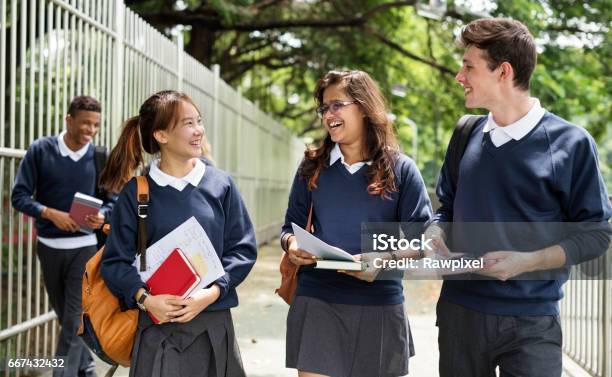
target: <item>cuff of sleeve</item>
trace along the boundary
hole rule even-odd
[[[110,223],[110,216],[109,216],[111,212],[109,208],[106,208],[102,207],[99,212],[104,216],[104,222],[106,223]]]
[[[224,298],[227,294],[229,290],[229,276],[226,272],[226,274],[215,281],[216,282],[213,283],[218,285],[220,289],[220,294],[218,299],[216,300],[220,300]]]
[[[282,233],[280,240],[281,247],[285,253],[288,249],[288,245],[287,242],[289,238],[289,237],[293,235],[292,233],[287,232],[283,234]]]
[[[578,260],[579,250],[578,245],[573,240],[569,239],[564,239],[559,244],[563,249],[565,253],[566,257],[565,267],[576,265],[580,261]]]
[[[35,208],[36,212],[36,218],[38,219],[42,219],[42,211],[44,210],[45,206],[41,204],[36,204]]]
[[[147,289],[147,285],[141,282],[133,287],[128,291],[129,295],[119,302],[123,304],[124,305],[121,305],[123,311],[137,308],[137,306],[136,301],[134,297],[139,289],[143,288]]]
[[[426,233],[429,228],[436,226],[434,227],[436,227],[440,228],[444,233],[445,238],[448,239],[448,237],[452,223],[448,222],[444,222],[439,220],[433,220],[428,223],[425,228],[426,228]]]

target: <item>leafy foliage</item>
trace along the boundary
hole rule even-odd
[[[185,32],[186,50],[205,65],[220,64],[223,79],[242,88],[243,93],[299,134],[318,139],[324,134],[314,115],[314,103],[311,93],[317,80],[330,69],[362,69],[375,77],[389,99],[402,144],[410,154],[412,133],[405,122],[407,116],[419,126],[419,165],[428,184],[433,186],[454,122],[465,112],[462,91],[453,79],[462,54],[453,43],[459,28],[477,16],[473,5],[458,1],[449,1],[439,21],[425,18],[416,11],[424,1],[342,0],[239,0],[222,1],[186,0],[178,3],[168,0],[131,0],[126,3],[153,25],[166,32],[178,24],[189,25]],[[540,51],[538,66],[532,80],[532,94],[540,99],[545,108],[587,129],[604,146],[610,138],[612,77],[609,63],[612,59],[609,0],[599,0],[586,2],[517,0],[486,3],[490,15],[512,17],[525,23],[536,37]],[[404,98],[392,94],[392,87],[399,85],[406,87]]]

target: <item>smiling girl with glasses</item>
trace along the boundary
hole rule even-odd
[[[408,358],[414,354],[409,327],[404,310],[401,277],[376,280],[379,270],[372,267],[360,272],[345,272],[312,268],[315,261],[308,250],[299,249],[291,226],[292,222],[304,228],[312,204],[314,235],[325,242],[353,254],[355,259],[368,264],[374,256],[390,259],[393,255],[389,253],[366,253],[361,244],[363,222],[425,222],[431,217],[431,206],[423,180],[414,162],[400,151],[387,110],[386,102],[377,85],[367,73],[359,71],[344,72],[332,71],[319,80],[314,92],[318,114],[328,134],[319,148],[307,148],[293,183],[280,242],[293,264],[300,266],[296,294],[290,308],[287,321],[286,367],[298,369],[299,377],[330,376],[362,377],[383,376],[388,377],[408,374]]]

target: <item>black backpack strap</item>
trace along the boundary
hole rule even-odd
[[[107,161],[108,155],[108,151],[106,147],[102,146],[94,146],[94,154],[95,176],[95,193],[96,197],[103,199],[106,193],[99,185],[101,172],[104,168]]]
[[[459,176],[459,166],[464,153],[472,131],[475,125],[484,116],[476,115],[472,115],[468,114],[461,117],[455,126],[448,148],[449,166],[452,183],[454,188],[456,188]]]
[[[144,176],[137,176],[137,200],[138,204],[137,211],[138,222],[137,245],[137,252],[140,256],[140,271],[146,271],[146,242],[147,238],[146,229],[146,219],[148,215],[149,189],[147,178]]]
[[[115,373],[118,368],[118,364],[112,364],[110,369],[107,372],[104,377],[113,377]]]

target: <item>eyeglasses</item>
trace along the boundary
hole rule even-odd
[[[327,112],[328,111],[329,111],[333,114],[337,114],[343,107],[356,103],[356,101],[334,101],[327,105],[323,105],[317,108],[316,111],[318,117],[322,119]]]

